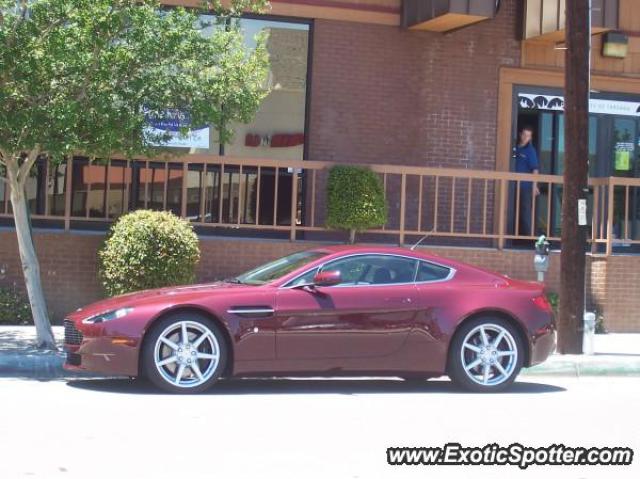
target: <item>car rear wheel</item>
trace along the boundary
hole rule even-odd
[[[453,381],[458,385],[468,390],[476,392],[495,392],[504,390],[514,382],[523,364],[524,349],[518,331],[510,322],[500,318],[483,317],[472,320],[462,326],[453,339],[449,353],[449,373]]]
[[[167,391],[177,393],[195,393],[204,391],[214,384],[224,370],[227,356],[226,343],[217,325],[206,317],[192,313],[177,313],[159,321],[149,333],[149,337],[145,340],[142,356],[145,375],[153,384]]]

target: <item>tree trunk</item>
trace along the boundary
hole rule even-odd
[[[588,155],[590,72],[590,21],[589,0],[567,0],[566,9],[566,28],[567,42],[565,76],[565,163],[562,208],[561,283],[560,287],[558,328],[559,338],[558,351],[563,354],[582,354],[582,335],[585,300],[585,278],[586,226],[580,226],[578,222],[578,201],[588,197]]]
[[[356,231],[355,229],[350,229],[349,232],[349,244],[353,244],[355,243]]]
[[[27,291],[37,334],[37,346],[41,349],[56,349],[54,337],[49,319],[40,276],[40,269],[31,233],[28,215],[28,208],[24,191],[16,182],[12,180],[10,200],[12,205],[21,262]]]

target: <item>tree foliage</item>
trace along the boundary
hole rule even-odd
[[[170,135],[148,133],[147,117],[164,116],[167,111],[185,112],[194,126],[209,124],[218,130],[222,142],[226,142],[232,133],[229,126],[235,122],[249,122],[266,94],[268,59],[264,35],[257,36],[254,48],[245,45],[238,16],[242,11],[263,9],[267,0],[206,0],[200,9],[162,8],[157,0],[0,0],[0,181],[8,183],[25,282],[41,347],[55,347],[42,288],[38,261],[31,236],[24,188],[36,159],[46,156],[54,163],[79,152],[92,158],[131,157],[138,155],[158,156]],[[188,134],[186,125],[180,133]]]
[[[383,186],[378,176],[372,171],[365,167],[345,165],[336,165],[330,169],[327,188],[328,199],[327,226],[331,228],[350,230],[350,241],[354,242],[356,232],[370,228],[384,225],[387,220],[387,209]]]
[[[168,109],[188,110],[193,124],[212,124],[223,128],[222,137],[229,136],[228,126],[231,121],[249,122],[266,93],[264,89],[268,62],[264,37],[259,38],[255,49],[247,51],[234,11],[223,10],[215,2],[208,5],[217,16],[197,17],[201,11],[176,8],[161,10],[157,0],[38,0],[28,1],[0,0],[3,12],[0,22],[0,149],[3,160],[33,151],[56,159],[80,151],[98,157],[108,157],[116,153],[128,156],[157,153],[155,144],[169,139],[144,135],[145,112],[161,114]],[[247,6],[247,1],[235,1],[233,7]]]
[[[109,236],[99,253],[100,276],[106,292],[111,296],[140,290],[192,283],[195,277],[195,268],[200,257],[198,238],[189,222],[170,213],[145,210],[140,210],[123,216],[113,225]]]
[[[0,325],[25,325],[33,323],[32,316],[28,300],[23,294],[14,289],[0,288]]]

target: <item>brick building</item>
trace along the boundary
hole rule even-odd
[[[534,142],[541,160],[541,192],[532,213],[536,231],[558,240],[564,147],[563,80],[564,0],[272,0],[269,14],[242,20],[249,46],[254,32],[269,29],[269,51],[271,56],[270,93],[252,123],[237,126],[234,140],[220,149],[214,128],[204,128],[188,142],[172,146],[185,154],[170,162],[141,160],[92,164],[78,157],[56,168],[42,161],[28,187],[46,293],[57,321],[68,311],[102,296],[96,275],[96,252],[111,221],[124,212],[138,208],[167,209],[191,219],[201,235],[203,256],[198,275],[203,282],[234,274],[276,256],[342,237],[323,230],[325,167],[332,163],[368,164],[383,177],[391,215],[387,226],[363,236],[365,240],[410,243],[429,233],[426,245],[444,255],[468,261],[521,278],[534,279],[531,252],[512,248],[514,241],[534,238],[518,232],[515,199],[521,179],[512,173],[511,152],[518,128],[526,124],[534,128]],[[640,179],[640,7],[632,0],[594,0],[590,141],[592,250],[588,258],[590,306],[602,313],[611,331],[640,331],[640,319],[634,313],[640,305]],[[22,284],[7,192],[0,183],[0,285]],[[557,289],[559,258],[553,257],[548,288]],[[623,56],[609,57],[611,45],[627,47]],[[167,5],[196,5],[196,0],[164,0]]]

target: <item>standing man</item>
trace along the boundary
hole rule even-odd
[[[538,156],[532,144],[533,129],[529,126],[524,126],[519,132],[517,145],[513,148],[513,156],[515,160],[515,172],[520,173],[539,174],[539,163]],[[531,236],[534,234],[531,216],[534,198],[540,193],[535,183],[528,181],[522,181],[520,184],[519,207],[519,228],[516,230],[520,236]]]

